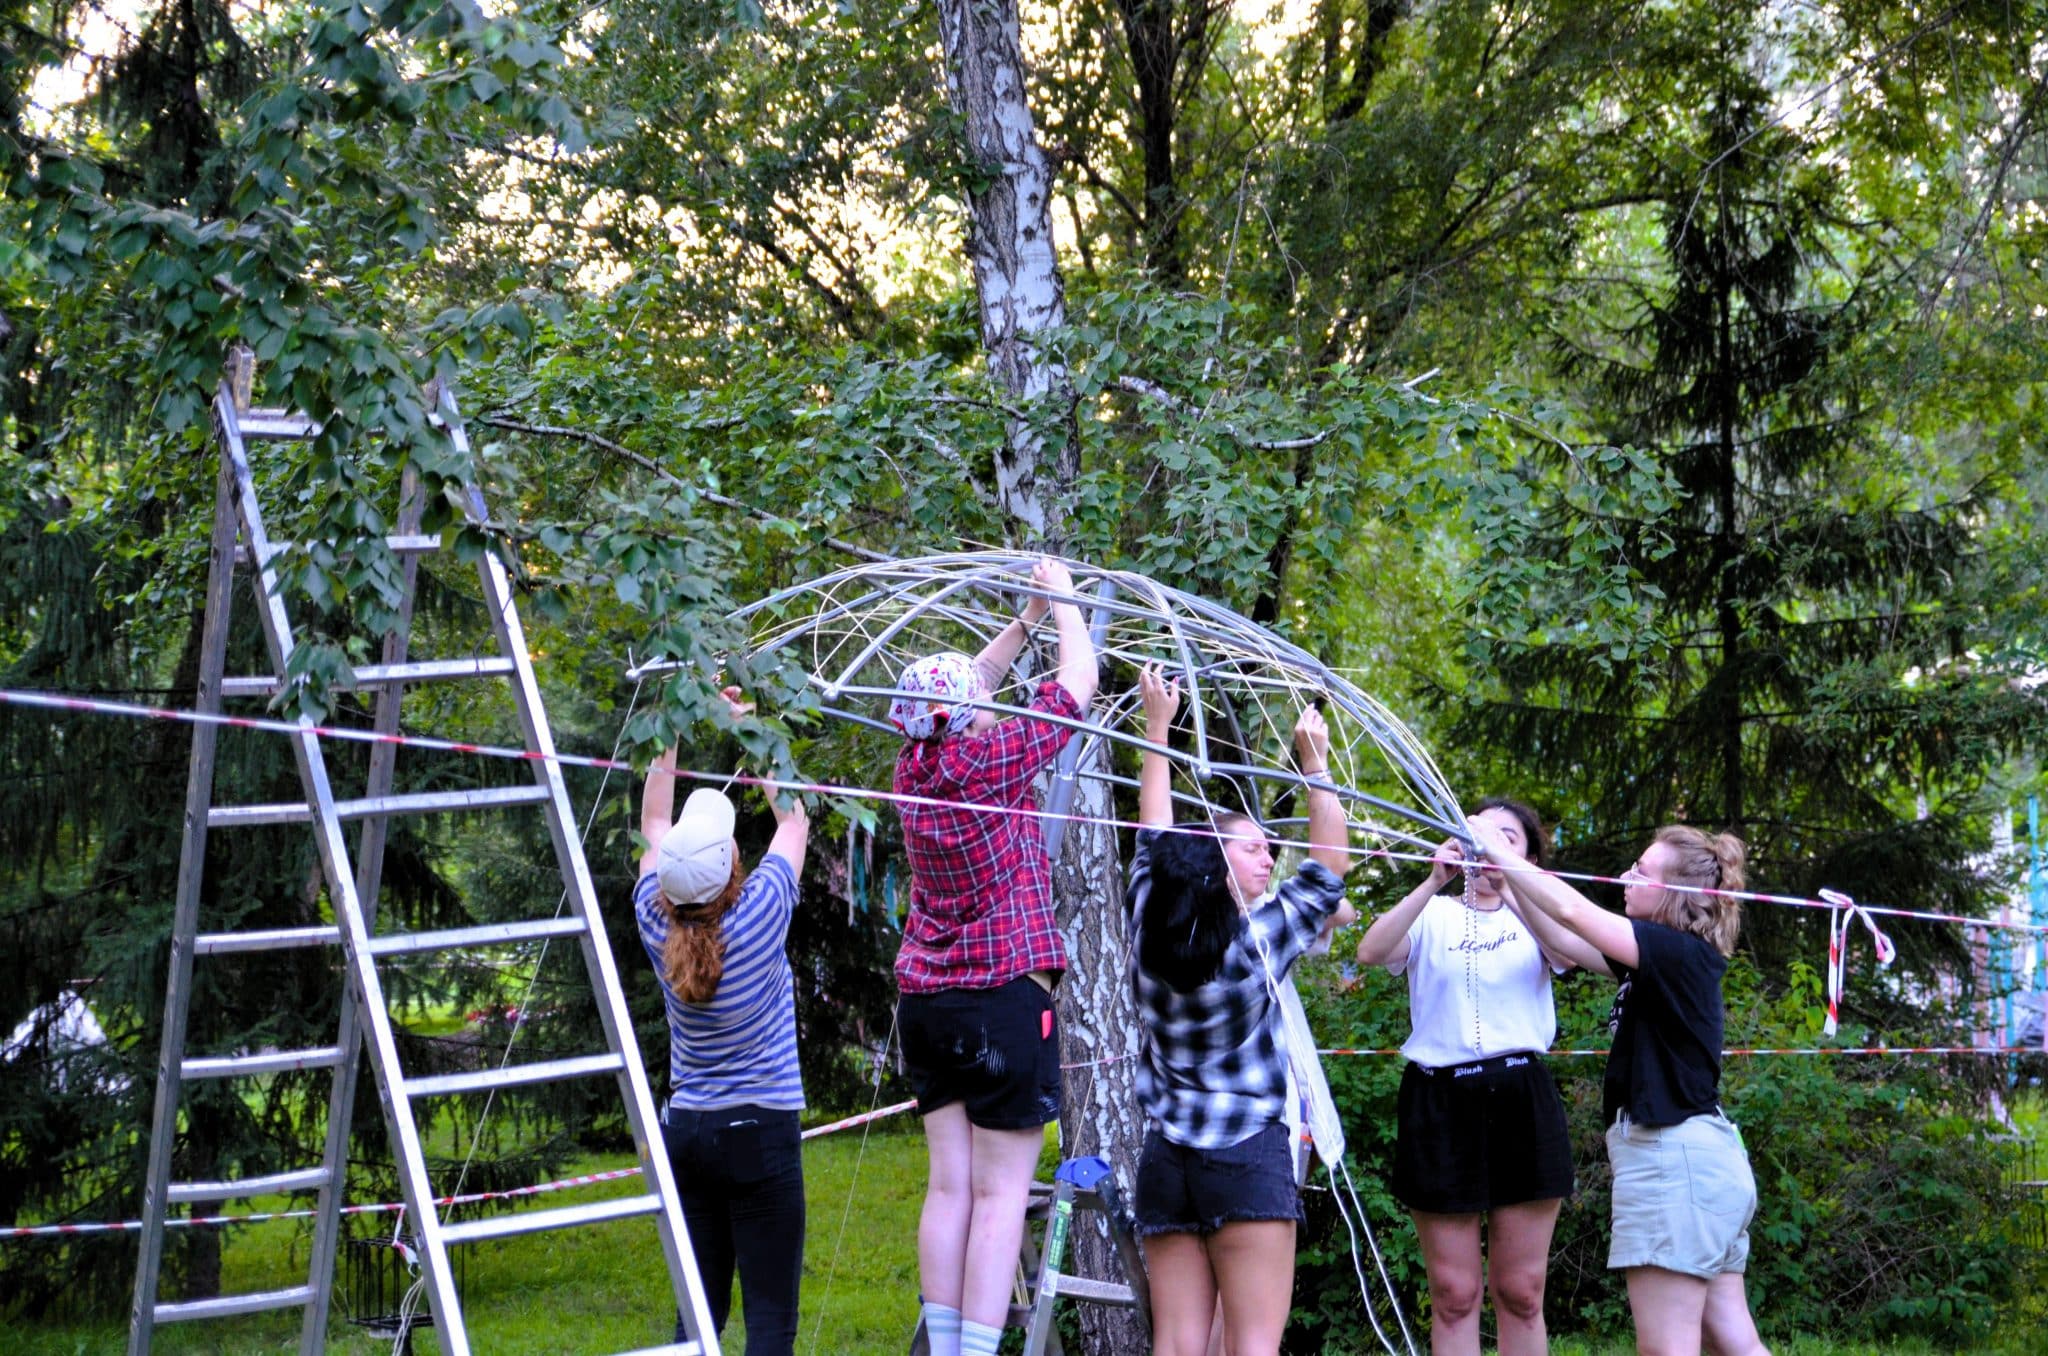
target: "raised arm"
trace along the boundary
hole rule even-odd
[[[1348,872],[1350,861],[1348,825],[1340,800],[1328,782],[1329,738],[1326,722],[1320,712],[1311,706],[1303,710],[1294,729],[1298,770],[1309,783],[1306,789],[1308,836],[1311,857],[1341,878]]]
[[[1605,957],[1589,942],[1565,927],[1544,910],[1521,901],[1517,896],[1515,886],[1519,877],[1503,875],[1500,891],[1505,904],[1530,930],[1546,958],[1553,966],[1576,967],[1612,977],[1612,971]]]
[[[1447,840],[1437,849],[1426,877],[1397,904],[1374,919],[1358,946],[1357,957],[1361,964],[1387,966],[1400,965],[1406,961],[1409,951],[1409,931],[1427,903],[1454,877],[1463,854],[1455,840]]]
[[[654,869],[659,841],[674,824],[674,774],[677,752],[672,744],[650,766],[643,792],[640,823],[640,835],[645,845],[638,862],[638,875],[643,876]]]
[[[767,794],[770,807],[778,823],[768,849],[768,853],[783,857],[790,865],[794,877],[801,881],[807,846],[808,818],[801,797],[794,792],[778,792],[770,788]],[[781,801],[786,797],[788,803],[786,809]]]
[[[1058,680],[1084,710],[1089,704],[1099,684],[1099,671],[1092,641],[1079,607],[1072,602],[1053,601],[1050,610],[1059,637]],[[1042,560],[1034,570],[1033,579],[1042,588],[1071,595],[1075,589],[1071,573],[1063,563],[1049,557]]]
[[[642,875],[654,869],[659,841],[674,824],[674,790],[677,749],[672,745],[661,754],[650,767],[643,793],[640,826],[640,834],[645,843],[638,868]],[[720,691],[735,721],[751,713],[755,707],[744,700],[741,688],[728,685]]]
[[[1517,901],[1545,914],[1588,943],[1608,960],[1631,970],[1638,966],[1640,956],[1632,924],[1626,917],[1609,912],[1560,879],[1531,866],[1496,826],[1477,818],[1470,823],[1475,840],[1490,859],[1509,871]]]
[[[1027,599],[1019,617],[996,634],[976,656],[974,663],[985,693],[993,693],[1001,686],[1003,678],[1015,661],[1031,629],[1043,619],[1049,607],[1047,598],[1034,595]],[[1041,566],[1034,569],[1033,579],[1036,583]]]
[[[1164,679],[1157,664],[1147,664],[1140,670],[1139,681],[1141,699],[1145,715],[1145,740],[1163,750],[1169,739],[1172,722],[1180,700],[1178,679]],[[1139,822],[1148,827],[1170,825],[1173,821],[1170,785],[1170,761],[1165,753],[1148,748],[1142,753],[1139,786]]]

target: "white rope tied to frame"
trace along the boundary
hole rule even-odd
[[[1872,937],[1879,966],[1889,966],[1895,958],[1896,948],[1887,935],[1879,928],[1871,914],[1844,892],[1823,888],[1816,892],[1822,900],[1832,906],[1829,916],[1829,946],[1826,980],[1826,1017],[1823,1030],[1826,1036],[1833,1037],[1838,1031],[1840,997],[1844,990],[1847,947],[1853,920],[1860,920]]]

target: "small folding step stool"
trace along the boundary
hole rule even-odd
[[[291,742],[306,799],[287,805],[216,806],[212,803],[217,724],[194,728],[141,1237],[128,1347],[129,1356],[146,1356],[159,1323],[289,1308],[302,1309],[301,1356],[323,1352],[334,1281],[351,1111],[360,1052],[369,1051],[443,1356],[468,1356],[470,1348],[448,1251],[449,1245],[640,1216],[653,1216],[687,1340],[645,1349],[677,1356],[716,1356],[717,1343],[640,1057],[505,567],[490,551],[477,561],[482,594],[499,652],[494,656],[407,662],[419,557],[440,548],[440,537],[420,534],[424,501],[417,476],[407,467],[390,549],[403,560],[404,604],[379,663],[355,668],[349,685],[377,691],[373,730],[397,733],[401,693],[409,683],[508,679],[534,778],[531,786],[393,795],[396,746],[374,744],[362,798],[337,799],[321,742],[308,720]],[[597,1075],[616,1078],[647,1190],[632,1197],[446,1223],[433,1196],[414,1107],[424,1099]],[[556,939],[576,939],[589,976],[607,1046],[601,1053],[415,1078],[403,1070],[377,964],[381,959]],[[289,547],[269,538],[248,451],[251,441],[309,439],[319,431],[310,419],[290,411],[249,409],[254,364],[244,350],[233,357],[212,409],[220,458],[196,708],[217,715],[225,697],[260,697],[278,692],[297,638],[278,589],[277,560]],[[530,805],[543,811],[564,885],[564,906],[556,916],[421,933],[375,932],[387,819],[404,814],[482,810]],[[340,948],[347,982],[334,1044],[314,1049],[194,1058],[185,1050],[195,957],[309,946]],[[292,1068],[333,1069],[323,1158],[318,1166],[229,1181],[171,1182],[170,1177],[183,1082],[207,1078],[247,1078]],[[288,1289],[175,1302],[157,1298],[169,1206],[284,1192],[317,1192],[308,1280]],[[213,933],[198,931],[207,833],[214,828],[303,822],[313,826],[334,926]],[[271,675],[225,676],[232,579],[239,558],[249,563]],[[427,398],[434,422],[464,466],[475,466],[453,395],[435,388]],[[485,501],[471,478],[464,495],[469,522],[485,522]],[[354,854],[342,829],[345,820],[363,823]],[[649,1320],[670,1327],[666,1312]]]
[[[1025,1356],[1061,1356],[1064,1350],[1054,1324],[1054,1305],[1060,1298],[1133,1309],[1150,1338],[1150,1291],[1141,1253],[1131,1232],[1109,1163],[1097,1156],[1066,1160],[1056,1171],[1053,1183],[1033,1183],[1026,1213],[1027,1226],[1021,1248],[1016,1298],[1007,1315],[1006,1326],[1026,1331]],[[1128,1282],[1105,1281],[1060,1271],[1076,1208],[1103,1216]],[[929,1356],[929,1341],[921,1317],[910,1342],[911,1356]],[[1043,1225],[1040,1242],[1035,1247],[1029,1224]]]

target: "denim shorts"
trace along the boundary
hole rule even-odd
[[[1140,1237],[1169,1233],[1212,1234],[1229,1223],[1272,1220],[1303,1221],[1301,1197],[1295,1180],[1289,1127],[1275,1122],[1236,1144],[1217,1149],[1195,1149],[1168,1141],[1156,1127],[1148,1131],[1140,1156],[1133,1206],[1135,1231]]]
[[[1608,1264],[1611,1270],[1650,1266],[1704,1279],[1745,1272],[1749,1249],[1748,1227],[1757,1207],[1757,1193],[1749,1161],[1735,1126],[1722,1113],[1698,1114],[1676,1125],[1656,1128],[1634,1124],[1624,1112],[1605,1135],[1613,1174],[1613,1229]]]

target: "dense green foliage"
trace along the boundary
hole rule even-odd
[[[494,550],[518,580],[563,748],[599,755],[683,738],[685,763],[879,782],[874,741],[821,723],[795,676],[745,657],[732,606],[846,560],[1015,538],[990,488],[1008,425],[1073,426],[1081,459],[1063,506],[1070,553],[1134,568],[1239,608],[1348,668],[1423,728],[1456,787],[1516,789],[1561,820],[1568,865],[1613,870],[1652,823],[1677,817],[1741,828],[1760,884],[1952,910],[1981,909],[2007,868],[1984,857],[2001,804],[2037,783],[2048,623],[2040,459],[2044,12],[2032,5],[1618,3],[1332,0],[1256,12],[1203,0],[1098,0],[1026,14],[1031,104],[1051,160],[1067,324],[1045,341],[1072,394],[1010,405],[984,370],[961,215],[1002,168],[975,161],[945,89],[930,6],[662,0],[475,8],[465,0],[161,0],[124,27],[67,0],[0,1],[0,684],[190,702],[214,470],[205,412],[228,345],[254,349],[261,398],[317,415],[322,436],[263,464],[287,536],[286,599],[306,633],[283,705],[359,724],[366,708],[334,680],[374,649],[398,602],[398,563],[383,541],[406,468],[428,485],[427,525],[456,547],[425,569],[416,652],[468,654],[487,632],[465,572]],[[86,978],[112,1044],[63,1056],[44,1040],[0,1068],[0,1221],[133,1214],[162,980],[186,735],[0,711],[0,1028]],[[1986,1075],[1956,1065],[1737,1063],[1729,1091],[1769,1176],[1755,1284],[1767,1316],[1878,1333],[1983,1326],[2005,1295],[1997,1163],[1978,1126]],[[821,815],[797,930],[807,1081],[822,1108],[866,1104],[866,1061],[888,1018],[890,823],[851,803]],[[429,1060],[589,1045],[578,980],[558,956],[488,970],[395,969],[390,983]],[[452,820],[394,838],[381,907],[411,928],[529,915],[554,897],[540,835]],[[611,1111],[558,1090],[452,1112],[437,1141],[490,1183],[528,1179],[619,1133]],[[332,1021],[332,976],[301,959],[205,970],[208,1045],[311,1043]],[[320,1079],[195,1103],[185,1146],[195,1171],[284,1167],[318,1126]],[[218,922],[286,926],[327,908],[304,838],[270,829],[214,848]],[[1764,1043],[1806,1043],[1815,943],[1798,920],[1754,910],[1741,1004]],[[637,784],[577,780],[649,1063],[660,1068],[660,1011],[624,905]],[[1580,1123],[1582,1186],[1552,1272],[1554,1320],[1608,1330],[1621,1313],[1602,1267],[1598,1145]],[[1903,926],[1911,984],[1852,984],[1850,1016],[1901,1037],[1932,1030],[1916,996],[1973,979],[1964,937]],[[0,1291],[31,1309],[69,1284],[117,1304],[131,1251],[115,1242],[0,1255]],[[1392,1064],[1336,1064],[1376,1219]],[[471,420],[490,517],[463,521],[465,476],[428,422],[423,383],[452,381]],[[224,745],[221,799],[291,799],[282,750],[252,735]],[[408,699],[413,728],[517,743],[509,709],[436,692]],[[1345,1044],[1398,1044],[1399,1007],[1372,978],[1330,1011]],[[401,788],[489,785],[502,767],[402,760]],[[215,1284],[218,1249],[195,1231],[173,1269],[195,1293]],[[1303,1308],[1358,1332],[1337,1264]],[[366,1090],[357,1118],[367,1191],[377,1190],[382,1134]],[[761,703],[735,728],[714,696],[721,665]],[[619,677],[623,655],[680,662],[638,691]],[[1399,1276],[1419,1277],[1406,1232],[1381,1226]],[[1569,1006],[1581,1041],[1601,1005],[1579,980]]]

